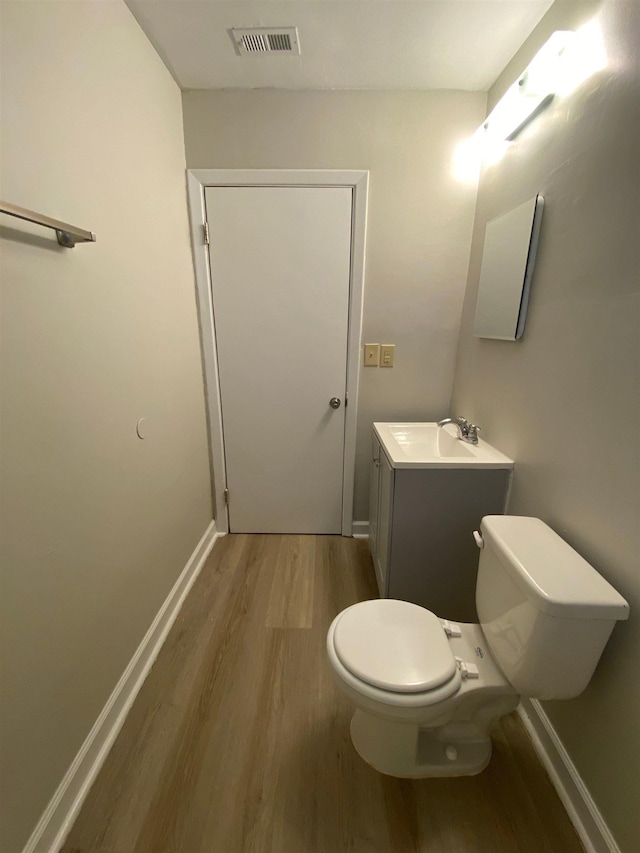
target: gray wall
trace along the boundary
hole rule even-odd
[[[479,93],[442,92],[308,91],[189,91],[183,97],[187,166],[193,168],[370,169],[370,183],[363,333],[363,342],[396,343],[396,357],[394,369],[362,368],[358,415],[358,436],[354,519],[367,519],[371,423],[375,420],[433,420],[448,413],[473,218],[475,188],[457,182],[452,175],[452,153],[457,142],[470,134],[483,119],[486,97]]]
[[[640,850],[638,770],[640,763],[640,693],[633,669],[640,643],[640,488],[638,447],[640,337],[638,333],[640,269],[639,99],[640,7],[632,2],[605,2],[599,14],[610,67],[587,82],[571,96],[556,101],[513,143],[503,161],[484,172],[480,183],[452,406],[483,427],[485,438],[516,460],[509,512],[541,517],[563,536],[627,598],[631,606],[631,621],[618,624],[589,689],[576,700],[543,705],[624,853]],[[472,333],[484,231],[487,221],[515,207],[540,190],[546,201],[539,250],[524,338],[516,343],[475,339]],[[519,54],[520,68],[508,70],[490,94],[491,104],[524,66],[553,29],[571,28],[588,4],[557,2]]]
[[[96,231],[97,242],[68,250],[58,247],[54,233],[3,217],[0,226],[2,293],[2,757],[2,853],[15,853],[23,846],[212,517],[200,354],[186,203],[180,92],[126,7],[119,2],[32,2],[2,3],[2,198]],[[147,418],[148,439],[136,438],[136,421]]]

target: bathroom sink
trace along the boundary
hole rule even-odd
[[[434,421],[422,423],[374,423],[374,429],[393,467],[402,468],[513,468],[513,461],[480,438],[478,444],[474,445],[464,442],[457,437],[455,426],[438,427]]]

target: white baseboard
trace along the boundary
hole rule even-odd
[[[40,819],[22,853],[57,853],[67,836],[89,790],[104,762],[147,675],[150,670],[187,595],[220,533],[216,531],[215,519],[208,527],[152,623],[67,772]]]
[[[607,826],[598,808],[561,741],[551,722],[538,701],[523,699],[518,709],[518,713],[531,737],[535,748],[550,777],[552,782],[587,853],[620,853],[620,849]]]
[[[369,525],[368,521],[352,521],[352,536],[355,538],[368,538],[369,534]]]

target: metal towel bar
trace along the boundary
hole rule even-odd
[[[77,242],[96,242],[96,237],[94,233],[32,211],[0,200],[0,212],[21,219],[55,230],[58,242],[62,247],[73,248]]]

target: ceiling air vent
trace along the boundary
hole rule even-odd
[[[299,40],[296,26],[284,28],[232,28],[230,32],[239,55],[272,53],[277,54],[300,54]]]

